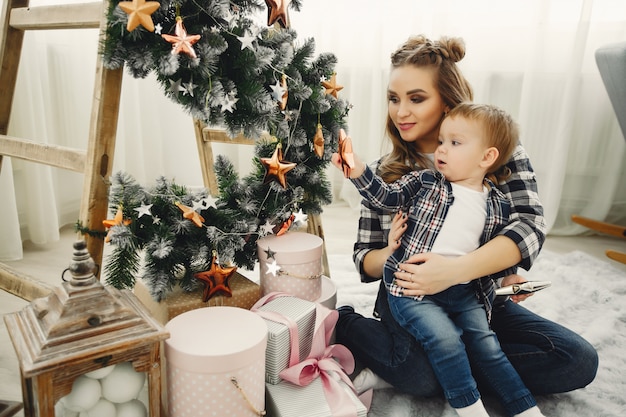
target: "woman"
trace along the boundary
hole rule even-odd
[[[460,38],[444,38],[435,42],[421,36],[410,39],[391,55],[391,69],[388,91],[387,132],[394,148],[374,165],[375,170],[389,183],[412,170],[432,167],[431,157],[438,144],[439,127],[445,112],[462,102],[472,100],[472,89],[455,64],[465,56],[465,46]],[[503,286],[525,280],[514,273],[518,266],[528,270],[537,256],[544,241],[546,229],[542,207],[538,199],[534,172],[524,149],[519,145],[507,165],[512,173],[506,182],[497,185],[512,202],[510,224],[497,236],[475,251],[456,258],[447,258],[431,253],[414,255],[401,265],[402,272],[396,272],[397,283],[404,288],[403,294],[417,296],[437,293],[459,283],[490,275]],[[500,300],[494,305],[491,324],[508,358],[533,394],[560,393],[584,387],[594,379],[598,364],[597,352],[590,344],[574,332],[538,316],[519,305],[524,296]],[[350,349],[359,363],[366,368],[355,380],[355,385],[362,390],[377,386],[377,376],[401,392],[422,396],[438,395],[441,391],[422,346],[395,322],[389,310],[385,289],[381,283],[374,311],[379,320],[363,317],[350,307],[340,307],[336,333],[337,341]],[[405,229],[406,216],[401,213],[394,215],[380,211],[364,201],[362,205],[358,239],[354,247],[354,260],[364,282],[380,280],[386,260],[398,246]],[[477,381],[482,385],[480,372],[475,372]]]

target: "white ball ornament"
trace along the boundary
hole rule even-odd
[[[68,410],[79,412],[85,411],[93,407],[97,403],[101,396],[101,386],[99,381],[82,375],[75,379],[73,383],[71,392],[67,396],[63,397],[63,403]]]
[[[102,396],[106,399],[114,403],[124,403],[136,398],[139,394],[145,382],[145,373],[136,372],[130,362],[126,362],[117,365],[113,371],[106,377],[101,380],[102,388]]]
[[[128,402],[117,405],[117,417],[147,417],[148,413],[145,405],[141,400],[135,399]]]
[[[86,373],[85,376],[95,379],[101,379],[107,376],[114,370],[115,366],[116,365],[112,365],[90,372]]]
[[[57,402],[54,407],[55,413],[55,417],[79,417],[79,412],[68,410],[65,405],[64,400],[65,396],[58,401]]]
[[[85,412],[86,417],[116,417],[116,409],[115,404],[105,399],[101,398],[93,407]]]

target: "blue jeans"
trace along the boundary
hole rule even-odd
[[[508,300],[493,307],[491,327],[498,337],[503,351],[522,379],[526,387],[535,395],[561,393],[585,387],[594,380],[598,366],[597,351],[584,339],[567,328],[538,316],[520,305]],[[396,388],[400,392],[427,397],[441,394],[440,386],[422,346],[394,320],[390,312],[385,288],[381,281],[375,307],[380,319],[368,318],[356,313],[350,308],[340,308],[336,331],[336,342],[349,347],[360,367],[367,367]],[[492,391],[481,375],[475,374],[479,388],[483,394]]]
[[[495,333],[490,330],[483,304],[478,300],[472,284],[454,286],[440,293],[417,300],[407,297],[387,296],[390,310],[398,323],[408,331],[423,346],[446,397],[451,406],[455,408],[466,407],[476,402],[480,396],[470,363],[470,357],[477,372],[483,375],[497,394],[509,415],[518,414],[537,404],[502,351]]]

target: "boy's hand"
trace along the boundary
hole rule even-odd
[[[346,135],[344,130],[340,128],[339,137],[339,143],[338,152],[333,154],[330,161],[339,169],[343,171],[345,178],[357,178],[364,172],[365,168],[364,164],[362,163],[354,153],[352,147],[352,142],[350,137]]]

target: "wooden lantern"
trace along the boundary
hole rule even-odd
[[[54,417],[56,401],[71,393],[74,381],[80,376],[110,366],[128,362],[136,372],[145,372],[148,385],[148,407],[149,417],[161,416],[161,342],[169,337],[168,331],[153,319],[131,292],[103,286],[95,276],[95,264],[87,251],[85,241],[76,241],[74,245],[73,260],[69,268],[72,277],[46,297],[35,300],[21,311],[5,315],[6,326],[19,359],[25,416]]]

